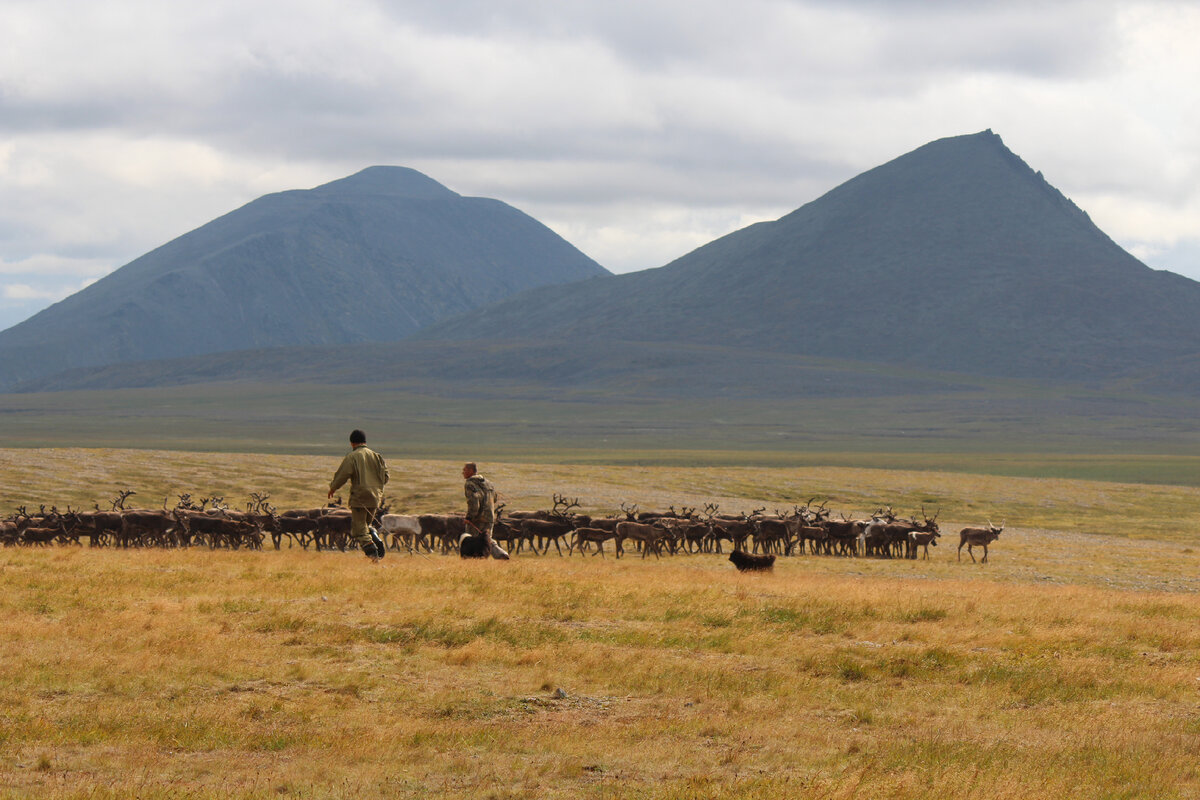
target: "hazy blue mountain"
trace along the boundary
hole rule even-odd
[[[607,274],[604,269],[536,220],[498,200],[461,196],[417,171],[397,167],[375,167],[307,191],[290,191],[264,196],[146,254],[85,289],[0,334],[0,389],[72,368],[254,348],[397,340],[428,324],[530,288]]]
[[[1112,241],[1083,212],[1014,154],[990,131],[935,141],[857,177],[776,221],[756,224],[710,243],[659,269],[535,288],[426,326],[403,342],[375,345],[360,362],[303,337],[304,327],[292,334],[295,347],[60,374],[23,384],[24,389],[100,388],[229,379],[363,381],[387,380],[448,390],[465,376],[489,375],[493,390],[533,391],[574,386],[611,387],[614,396],[761,397],[952,391],[986,377],[1082,382],[1134,390],[1182,392],[1200,391],[1200,283],[1146,267]]]
[[[463,319],[434,325],[416,335],[422,339],[544,339],[566,342],[638,341],[699,343],[1007,377],[1090,379],[1159,374],[1177,360],[1200,354],[1200,283],[1144,266],[1099,230],[1083,212],[1003,145],[998,135],[987,132],[935,141],[855,178],[777,221],[752,225],[702,247],[661,268],[526,292]]]

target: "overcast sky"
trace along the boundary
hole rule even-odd
[[[992,129],[1023,159],[1083,208],[1104,231],[1150,266],[1200,277],[1200,2],[1033,2],[710,0],[495,0],[411,2],[329,0],[165,2],[161,0],[2,0],[0,64],[0,328],[7,327],[146,252],[265,193],[318,185],[378,163],[414,167],[461,194],[499,198],[535,216],[613,272],[656,267],[750,222],[780,217],[855,175],[937,138]]]

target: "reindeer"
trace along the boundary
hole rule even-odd
[[[638,522],[623,521],[617,524],[615,530],[615,546],[618,559],[624,552],[624,542],[631,539],[635,541],[641,546],[643,560],[652,550],[658,559],[661,555],[662,545],[670,535],[667,529],[668,523],[659,520],[650,524]]]
[[[696,522],[684,523],[678,527],[675,532],[682,546],[689,554],[703,551],[710,542],[714,530],[709,522]]]
[[[0,520],[0,545],[7,547],[15,546],[20,541],[21,528],[19,528],[17,520],[13,519]]]
[[[935,530],[927,532],[918,532],[914,531],[909,533],[909,546],[910,558],[917,559],[916,555],[918,548],[923,548],[923,560],[928,560],[929,556],[928,547],[931,545],[936,546],[940,532]]]
[[[913,532],[926,533],[937,531],[936,516],[932,519],[926,516],[922,507],[923,522],[898,518],[890,506],[876,510],[872,520],[864,529],[861,538],[864,555],[876,554],[881,556],[915,558],[915,549],[910,542],[910,536]]]
[[[95,511],[82,512],[78,511],[69,513],[68,518],[72,525],[73,531],[76,538],[83,535],[89,536],[89,547],[96,547],[103,546],[109,543],[110,538],[116,538],[120,533],[122,526],[122,513],[117,511],[100,511],[98,504],[94,504]]]
[[[554,544],[560,556],[563,555],[559,541],[576,528],[569,519],[564,519],[552,520],[529,519],[521,521],[521,532],[524,539],[530,542],[535,552],[541,547],[541,554],[545,555],[548,551],[550,544]],[[537,544],[533,546],[533,540],[536,536]]]
[[[989,520],[987,528],[965,528],[960,531],[960,544],[958,548],[958,560],[961,561],[961,549],[965,544],[973,562],[975,562],[972,550],[973,546],[982,546],[984,553],[981,562],[986,563],[988,559],[988,547],[989,543],[997,540],[1004,527],[1004,522],[999,526],[995,526]]]
[[[352,515],[348,509],[328,507],[329,513],[322,514],[315,521],[315,541],[317,550],[331,550],[335,548],[345,553],[352,525]]]
[[[753,517],[751,521],[754,527],[752,553],[758,553],[760,549],[763,554],[772,553],[781,553],[785,555],[791,555],[795,540],[795,531],[798,527],[798,516],[789,517],[777,510],[774,517],[759,515]]]
[[[521,524],[522,534],[532,542],[532,538],[537,537],[543,556],[548,552],[549,546],[553,543],[559,555],[563,556],[560,541],[577,527],[575,515],[570,514],[572,509],[578,508],[580,504],[578,498],[569,499],[564,495],[555,493],[552,498],[554,505],[544,519],[526,519]]]
[[[828,555],[830,538],[829,531],[824,527],[812,525],[800,525],[796,532],[796,548],[800,554],[805,554],[807,545],[809,553],[816,555],[822,549]]]
[[[299,543],[306,551],[310,543],[314,542],[317,519],[322,513],[322,509],[313,509],[308,511],[298,510],[290,510],[274,516],[272,535],[277,550],[283,536],[287,536],[289,540],[289,549],[293,542]]]
[[[933,518],[929,518],[922,505],[921,512],[923,522],[917,524],[916,528],[909,533],[906,552],[906,558],[916,559],[918,547],[924,547],[924,559],[929,560],[928,547],[937,545],[937,539],[940,535],[940,530],[936,522],[937,517],[941,511],[936,512]]]
[[[715,552],[722,553],[721,543],[723,539],[729,541],[732,549],[744,551],[746,542],[754,533],[753,519],[765,512],[765,507],[753,509],[749,515],[741,514],[736,516],[730,515],[716,515],[709,521],[713,528],[711,541],[715,544]]]
[[[492,538],[495,543],[503,546],[510,555],[515,555],[522,548],[525,541],[521,527],[523,521],[509,517],[501,517],[499,515],[493,526]],[[532,540],[529,547],[533,547]]]
[[[596,527],[580,527],[575,529],[573,539],[567,550],[570,556],[577,547],[582,555],[587,544],[592,543],[597,546],[597,552],[592,554],[605,556],[603,543],[616,538],[615,524],[611,529]]]
[[[427,552],[432,552],[432,548],[422,531],[418,515],[384,514],[379,519],[380,535],[386,540],[390,533],[392,548],[398,551],[402,543],[411,555],[415,546],[418,552],[423,545]]]
[[[846,519],[843,514],[843,520],[825,520],[817,526],[825,529],[827,536],[827,553],[833,553],[835,544],[838,555],[854,556],[859,554],[859,539],[870,520],[852,520]]]
[[[170,512],[155,510],[125,510],[121,517],[121,527],[118,537],[118,542],[122,547],[161,546],[171,543],[171,532],[179,523]]]

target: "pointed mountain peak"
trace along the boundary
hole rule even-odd
[[[981,132],[938,139],[865,172],[830,191],[826,196],[784,218],[802,218],[824,206],[826,212],[837,211],[891,220],[895,224],[915,225],[923,232],[934,226],[975,224],[982,231],[1007,222],[1013,236],[1023,236],[1022,226],[1046,227],[1049,215],[1067,215],[1075,226],[1099,233],[1086,215],[1011,149],[990,128]]]
[[[1004,143],[1000,136],[989,129],[977,133],[952,136],[931,141],[913,151],[918,152],[930,150],[941,151],[952,149],[971,149],[977,152],[985,148],[1007,152],[1011,152]]]
[[[384,195],[422,199],[456,198],[460,196],[433,179],[414,169],[396,166],[371,166],[352,175],[316,187],[312,191],[318,193],[368,195]]]
[[[959,172],[975,175],[982,175],[1001,166],[1007,171],[1015,168],[1021,172],[1031,175],[1035,172],[1018,156],[1006,146],[1000,136],[989,129],[978,133],[943,138],[930,142],[867,173],[888,171],[892,166],[919,170],[931,177]]]
[[[1085,214],[1007,147],[995,133],[987,131],[933,141],[858,176],[775,222],[757,223],[704,246],[662,268],[540,291],[535,303],[524,297],[427,330],[422,337],[596,341],[633,338],[646,342],[689,342],[1009,377],[1092,378],[1151,368],[1200,352],[1200,284],[1155,273],[1111,241]],[[612,319],[637,320],[635,325],[613,326]]]

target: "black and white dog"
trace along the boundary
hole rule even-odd
[[[469,533],[464,533],[459,540],[460,558],[487,558],[487,540],[482,536],[476,536]]]

